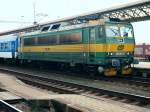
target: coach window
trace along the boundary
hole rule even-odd
[[[4,43],[1,43],[1,48],[3,51],[4,47]]]
[[[3,47],[3,43],[0,44],[0,48],[2,51]]]
[[[5,49],[8,49],[8,43],[5,43],[4,46]]]

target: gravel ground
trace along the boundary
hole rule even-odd
[[[51,95],[47,92],[49,91],[45,91],[41,89],[37,88],[35,88],[22,82],[16,78],[12,76],[1,73],[0,74],[0,81],[2,85],[0,88],[4,89],[12,93],[15,93],[15,95],[19,96],[26,99],[48,99],[50,96]]]

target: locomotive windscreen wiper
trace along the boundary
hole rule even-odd
[[[119,35],[119,31],[116,29],[111,29],[111,30],[114,34],[114,36],[118,36]]]
[[[133,36],[133,28],[129,26],[121,26],[120,29],[121,37],[128,37],[132,38]]]
[[[109,37],[119,37],[120,35],[119,31],[119,27],[115,25],[108,25],[110,26],[106,26],[106,36]]]

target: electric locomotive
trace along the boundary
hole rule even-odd
[[[134,37],[133,28],[130,23],[122,22],[116,22],[108,20],[101,19],[99,20],[94,20],[83,23],[77,24],[71,24],[66,22],[54,23],[43,27],[40,31],[36,32],[28,33],[24,34],[19,37],[18,59],[22,60],[35,61],[43,61],[56,62],[60,64],[65,64],[74,67],[79,66],[87,69],[93,72],[97,71],[101,74],[103,74],[106,76],[115,76],[118,74],[122,74],[127,75],[131,73],[131,69],[130,65],[133,61],[135,41]]]

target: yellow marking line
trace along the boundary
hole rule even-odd
[[[42,46],[26,46],[18,49],[19,52],[118,52],[116,51],[125,52],[132,52],[134,49],[134,44],[123,44],[121,45],[125,45],[124,46],[122,50],[118,50],[118,47],[120,44],[106,44],[108,45],[104,44],[75,44],[73,45],[58,45]]]

